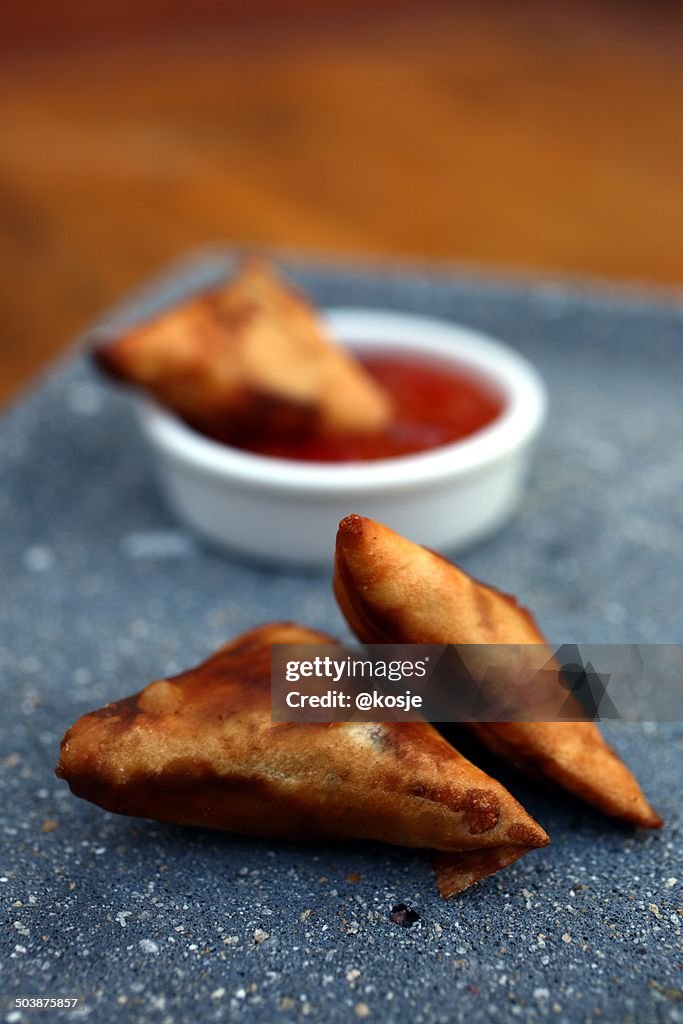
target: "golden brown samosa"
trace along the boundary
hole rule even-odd
[[[356,359],[333,341],[313,307],[294,290],[284,285],[261,260],[248,260],[235,278],[224,286],[194,297],[98,346],[95,360],[112,375],[148,391],[160,402],[200,430],[227,440],[285,431],[374,432],[387,426],[392,415],[388,398]]]
[[[446,559],[406,539],[386,527],[356,514],[341,520],[337,537],[334,588],[340,607],[358,638],[365,643],[546,644],[531,614],[512,597],[476,581]],[[594,722],[475,723],[470,725],[478,739],[495,753],[532,772],[538,772],[608,814],[640,827],[659,827],[663,821],[649,805],[632,773],[606,743]]]
[[[501,785],[461,756],[428,723],[272,723],[270,707],[271,645],[334,642],[330,637],[293,624],[281,623],[258,627],[228,644],[199,666],[176,677],[153,682],[140,693],[80,718],[63,738],[57,774],[67,780],[74,794],[115,812],[257,836],[292,839],[367,839],[443,852],[437,872],[442,895],[451,895],[548,842],[546,834]]]

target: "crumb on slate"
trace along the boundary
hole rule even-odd
[[[390,918],[392,922],[402,927],[410,927],[421,918],[418,912],[410,908],[404,903],[399,903],[392,908]]]

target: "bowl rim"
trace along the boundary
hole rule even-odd
[[[483,470],[510,456],[538,433],[547,412],[547,393],[543,379],[529,360],[511,346],[486,333],[446,319],[382,309],[358,307],[332,307],[320,311],[331,333],[351,349],[409,351],[461,366],[488,380],[504,394],[504,406],[499,415],[489,424],[465,438],[418,453],[382,459],[340,463],[309,462],[262,455],[233,448],[199,434],[147,396],[136,395],[137,415],[148,438],[169,457],[199,472],[256,488],[336,493],[404,490],[426,483],[436,483]]]

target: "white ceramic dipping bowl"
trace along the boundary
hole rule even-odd
[[[324,464],[264,457],[228,447],[203,437],[147,399],[137,405],[142,426],[156,455],[161,481],[177,517],[203,537],[248,558],[273,564],[330,567],[338,520],[353,512],[378,520],[411,539],[440,551],[458,551],[498,529],[515,510],[522,492],[534,440],[544,420],[547,399],[544,384],[531,364],[508,346],[477,331],[432,318],[357,308],[329,309],[324,316],[336,340],[353,350],[413,354],[429,362],[458,367],[490,384],[503,395],[504,408],[496,420],[466,439],[413,455],[365,462]]]

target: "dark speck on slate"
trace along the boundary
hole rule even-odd
[[[405,903],[399,903],[393,907],[390,915],[392,922],[402,927],[409,928],[420,919],[419,913],[413,909],[409,908]]]

